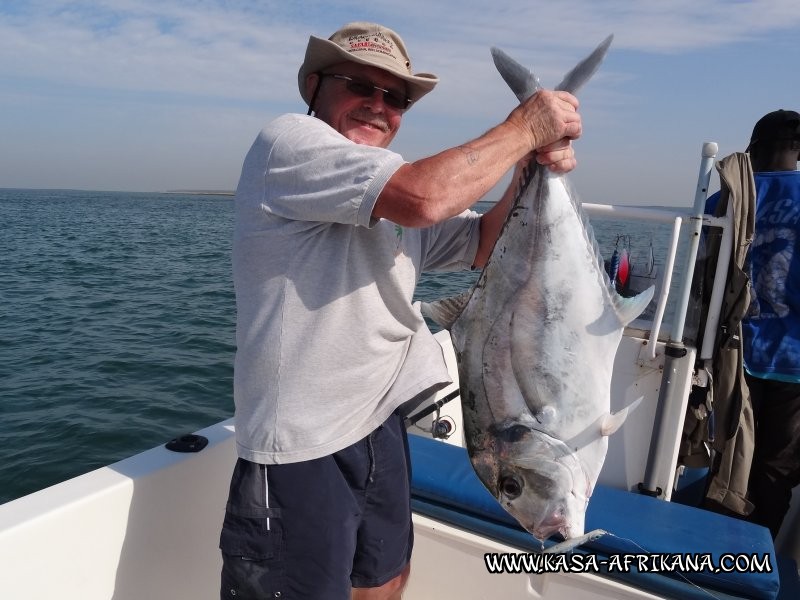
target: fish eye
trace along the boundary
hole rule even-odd
[[[511,443],[515,443],[523,440],[531,432],[530,428],[518,424],[497,432],[497,436],[504,441]]]
[[[517,476],[508,476],[501,479],[499,488],[502,493],[511,500],[515,499],[521,495],[523,488],[523,482]]]

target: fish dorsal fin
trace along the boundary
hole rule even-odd
[[[602,420],[600,428],[601,435],[606,436],[610,436],[620,428],[627,418],[631,411],[633,411],[642,401],[644,397],[641,396],[626,407],[615,413],[606,415]]]
[[[627,298],[618,294],[611,284],[610,285],[613,305],[616,313],[622,326],[626,326],[643,312],[653,298],[655,287],[651,286],[633,297]]]
[[[443,299],[429,303],[425,302],[421,302],[421,311],[423,315],[430,318],[441,327],[449,330],[460,315],[471,297],[472,291],[471,289],[459,295]]]
[[[601,279],[600,283],[605,289],[618,322],[622,327],[626,326],[643,312],[652,299],[655,290],[654,285],[631,298],[622,297],[618,292],[609,278],[604,267],[602,251],[597,241],[589,218],[580,201],[578,194],[564,176],[548,173],[548,177],[560,178],[567,191],[571,202],[583,225],[584,238],[588,248],[596,261],[596,271]]]

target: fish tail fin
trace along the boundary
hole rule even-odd
[[[492,47],[491,52],[494,63],[503,80],[507,83],[521,103],[523,102],[542,87],[537,77],[532,72],[498,48]]]
[[[424,316],[428,317],[444,329],[450,329],[461,313],[471,297],[472,290],[468,290],[462,294],[428,303],[429,302],[421,302],[421,311]]]
[[[618,294],[612,285],[609,285],[610,289],[608,293],[612,293],[614,309],[622,326],[626,326],[643,312],[651,301],[654,295],[655,286],[651,286],[635,296],[628,298],[622,296]]]
[[[496,67],[503,78],[520,101],[523,102],[542,87],[537,77],[528,69],[513,59],[500,49],[493,47],[491,53]],[[555,89],[576,93],[592,76],[597,70],[605,57],[613,39],[613,35],[609,35],[593,52],[575,66]]]
[[[613,34],[610,35],[597,46],[594,51],[581,61],[569,72],[564,77],[562,81],[555,89],[569,92],[575,94],[595,73],[604,59],[607,53],[613,38]]]
[[[643,396],[635,400],[626,407],[615,413],[606,415],[601,424],[601,434],[604,436],[610,436],[620,428],[627,418],[630,413],[637,408],[644,398]]]

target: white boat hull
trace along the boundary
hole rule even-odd
[[[176,454],[160,447],[0,506],[0,598],[11,600],[128,600],[182,598],[217,599],[221,561],[217,545],[224,512],[229,477],[235,461],[232,422],[227,421],[198,432],[209,438],[209,446],[198,454]],[[412,600],[515,599],[544,598],[577,600],[594,598],[645,599],[659,597],[608,578],[588,573],[514,574],[492,575],[484,566],[483,555],[488,552],[520,552],[516,548],[416,513],[414,514],[415,542],[411,578],[405,597]]]
[[[209,445],[200,454],[175,454],[162,446],[0,506],[0,599],[122,600],[172,598],[218,598],[221,562],[218,541],[235,455],[232,422],[224,422],[203,430],[201,434],[209,438]]]
[[[177,454],[160,447],[0,506],[0,598],[34,600],[129,600],[183,598],[210,600],[219,598],[220,555],[218,545],[229,481],[235,460],[232,420],[199,431],[210,443],[200,454]],[[415,513],[415,546],[409,587],[405,599],[526,598],[653,598],[657,597],[591,574],[490,575],[482,565],[485,552],[518,552],[514,548]]]

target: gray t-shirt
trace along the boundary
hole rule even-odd
[[[237,450],[240,457],[259,463],[289,463],[328,455],[352,444],[380,425],[401,403],[450,381],[439,345],[428,330],[411,295],[422,270],[458,270],[470,268],[476,254],[479,235],[479,214],[469,211],[431,228],[417,229],[370,217],[377,197],[392,174],[405,163],[401,156],[388,150],[352,143],[319,119],[287,113],[264,127],[246,156],[236,194],[236,223],[233,246],[233,265],[237,304],[237,347],[234,382]]]

